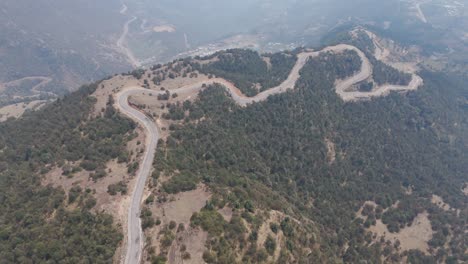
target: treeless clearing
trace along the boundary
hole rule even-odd
[[[107,176],[94,182],[90,177],[90,172],[82,171],[75,173],[70,177],[63,175],[63,171],[62,168],[54,168],[42,178],[42,185],[51,185],[55,187],[63,188],[68,195],[70,189],[75,186],[80,186],[83,190],[90,189],[92,190],[97,201],[97,203],[93,210],[99,212],[103,211],[112,215],[113,215],[118,223],[122,223],[121,221],[125,219],[126,210],[123,208],[125,203],[123,201],[124,197],[120,195],[112,196],[107,192],[109,184],[116,184],[121,181],[129,182],[127,171],[126,164],[119,164],[114,160],[107,163],[107,168],[112,170]],[[74,166],[80,163],[78,162],[69,164]]]
[[[375,241],[377,241],[383,236],[385,240],[389,240],[394,243],[398,240],[400,241],[400,247],[402,251],[413,249],[418,249],[427,254],[429,247],[428,242],[432,237],[433,233],[430,221],[427,212],[424,212],[417,215],[410,226],[403,228],[397,233],[391,233],[381,219],[376,219],[376,225],[370,227],[366,230],[370,231],[376,235]],[[375,209],[378,205],[372,201],[366,201],[356,214],[356,216],[366,221],[367,217],[362,214],[363,208],[367,205],[373,206]],[[394,208],[398,207],[399,200],[391,206]],[[385,212],[389,209],[387,208],[382,211]]]
[[[394,244],[398,239],[400,242],[400,248],[404,251],[414,249],[420,250],[425,253],[428,253],[429,246],[428,243],[432,237],[433,233],[427,211],[417,215],[410,226],[402,229],[397,233],[390,233],[388,230],[386,225],[382,223],[380,219],[376,221],[376,226],[371,226],[368,230],[374,233],[379,237],[383,236],[387,240],[391,240]]]
[[[163,81],[162,81],[160,85],[154,86],[154,89],[158,90],[162,87],[163,87],[167,90],[177,89],[178,88],[196,83],[200,83],[209,80],[208,76],[201,74],[197,72],[197,77],[189,78],[191,77],[180,77],[182,76],[173,79],[169,78],[167,78]],[[152,83],[151,80],[150,83]]]
[[[198,229],[199,228],[194,229],[189,226],[186,231],[178,234],[171,247],[169,251],[168,258],[168,264],[198,264],[205,263],[203,259],[203,253],[206,249],[205,244],[207,240],[208,236],[208,232]],[[190,253],[190,259],[184,259],[181,250],[183,245],[186,247],[185,252]]]
[[[171,221],[175,221],[177,225],[182,224],[185,226],[185,230],[177,233],[176,239],[172,243],[169,250],[168,259],[168,263],[203,263],[202,255],[205,250],[205,244],[208,234],[204,231],[197,228],[190,227],[190,219],[195,212],[199,212],[206,204],[207,201],[211,198],[211,194],[205,185],[201,184],[194,190],[167,196],[167,202],[160,203],[156,202],[150,208],[155,219],[161,219],[161,224],[145,231],[145,236],[157,242],[155,245],[156,251],[159,255],[161,249],[159,243],[161,236],[160,232],[164,226],[168,225]],[[186,250],[192,257],[188,260],[183,260],[181,249],[182,245],[186,245]]]
[[[270,69],[271,69],[272,66],[270,57],[262,56],[262,60],[267,64],[267,68]]]
[[[226,222],[230,222],[232,218],[233,214],[232,208],[231,208],[227,206],[223,207],[225,208],[219,209],[217,210],[223,217]]]
[[[451,206],[443,201],[442,197],[433,194],[431,198],[431,202],[436,205],[440,208],[444,210],[444,211],[448,211],[452,209]]]
[[[155,26],[153,27],[153,31],[159,33],[165,32],[170,33],[175,32],[176,30],[175,26],[171,25],[158,25],[160,26]]]
[[[166,222],[168,223],[172,220],[177,223],[190,224],[190,219],[194,212],[198,212],[205,206],[207,201],[211,198],[211,194],[208,190],[207,187],[201,184],[196,189],[191,191],[179,193],[174,195],[169,195],[167,199],[169,202],[161,203],[156,203],[154,207],[151,208],[155,216],[160,218],[163,223]]]
[[[212,63],[219,61],[219,58],[220,57],[216,56],[210,59],[198,60],[194,60],[201,65],[204,65]]]

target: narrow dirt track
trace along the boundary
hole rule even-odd
[[[123,29],[122,33],[116,44],[120,51],[126,56],[128,61],[132,66],[136,68],[141,66],[141,63],[137,60],[132,51],[128,48],[127,43],[127,37],[129,30],[129,28],[130,24],[134,22],[137,18],[138,17],[133,17],[125,23]]]
[[[131,50],[128,46],[127,41],[127,36],[129,32],[129,27],[137,18],[138,17],[134,16],[125,23],[123,27],[122,33],[118,40],[117,39],[116,45],[119,51],[127,57],[127,61],[134,67],[136,68],[141,67],[141,63],[140,62],[135,56]],[[126,15],[128,8],[123,2],[120,12],[120,14],[125,15]]]
[[[422,3],[417,3],[416,6],[417,15],[420,20],[424,23],[428,23],[428,22],[424,13],[421,8],[421,4],[424,4]]]
[[[370,92],[346,91],[356,84],[369,78],[372,74],[372,66],[368,59],[363,52],[356,47],[344,44],[328,47],[320,51],[310,52],[305,52],[298,55],[297,61],[286,80],[278,86],[260,93],[253,97],[247,97],[241,93],[237,87],[227,80],[220,78],[216,78],[206,81],[199,82],[171,90],[171,93],[196,92],[201,90],[203,84],[208,85],[218,83],[226,87],[227,91],[238,105],[244,107],[255,102],[265,101],[270,95],[282,93],[289,89],[293,89],[300,76],[300,71],[306,63],[309,58],[317,56],[324,52],[334,52],[338,53],[347,50],[353,50],[357,52],[362,62],[360,71],[351,77],[344,80],[337,80],[335,90],[340,97],[345,101],[355,101],[385,95],[393,91],[416,90],[422,83],[422,79],[414,73],[411,83],[407,86],[385,85],[377,88]],[[146,148],[143,161],[137,175],[137,179],[128,211],[128,220],[127,237],[124,263],[127,264],[140,262],[142,254],[144,241],[140,218],[140,208],[146,181],[150,175],[159,136],[158,128],[155,123],[141,112],[131,107],[128,103],[128,96],[153,93],[154,94],[162,94],[166,91],[156,91],[133,86],[127,87],[117,94],[116,106],[121,112],[137,122],[145,128],[147,133]]]

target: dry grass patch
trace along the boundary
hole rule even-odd
[[[325,142],[327,149],[327,160],[329,164],[333,164],[335,162],[336,158],[336,148],[334,142],[327,138],[325,138]]]
[[[62,168],[54,168],[43,177],[42,182],[43,185],[51,185],[58,188],[63,188],[66,193],[68,194],[71,188],[79,185],[83,190],[90,189],[97,202],[93,210],[100,212],[103,211],[114,216],[119,223],[125,218],[125,210],[123,207],[124,203],[123,202],[124,196],[117,195],[112,197],[108,192],[108,186],[112,184],[116,184],[122,181],[127,183],[131,180],[127,174],[127,169],[126,164],[120,164],[113,160],[106,163],[108,175],[105,177],[94,181],[90,176],[91,172],[81,171],[68,176],[63,175],[63,171]],[[70,163],[71,166],[76,166],[76,163]]]
[[[157,256],[163,251],[160,242],[163,238],[163,230],[169,226],[172,221],[176,223],[177,227],[171,232],[175,233],[175,238],[168,249],[168,263],[203,263],[202,253],[206,250],[205,243],[208,236],[207,232],[190,226],[190,220],[193,214],[200,211],[211,197],[211,194],[205,185],[201,184],[194,190],[180,193],[172,195],[162,196],[165,201],[160,202],[156,201],[149,207],[152,212],[153,218],[159,220],[160,224],[153,227],[145,231],[145,236],[151,240]],[[189,254],[189,259],[183,259]],[[180,226],[183,226],[182,230]]]
[[[93,116],[97,116],[101,114],[105,109],[109,99],[109,96],[112,96],[122,89],[123,87],[136,86],[140,86],[142,85],[140,81],[135,79],[134,77],[130,75],[129,76],[117,75],[112,78],[107,80],[102,81],[98,86],[96,90],[91,96],[97,99],[92,115]]]
[[[388,230],[386,225],[382,223],[380,219],[376,221],[376,226],[371,226],[368,230],[372,232],[378,236],[376,237],[382,237],[395,243],[397,240],[400,241],[400,248],[404,251],[414,249],[419,250],[425,253],[428,253],[429,246],[428,243],[432,237],[433,233],[430,221],[427,212],[422,213],[417,215],[410,226],[402,229],[397,233],[390,233]]]
[[[193,78],[188,77],[184,77],[180,76],[174,79],[168,78],[162,81],[160,85],[156,85],[155,84],[154,89],[159,90],[163,87],[168,90],[176,89],[182,87],[196,83],[200,83],[209,80],[208,76],[201,74],[197,72],[197,77],[191,77]]]
[[[139,95],[130,96],[129,101],[130,103],[139,107],[141,111],[142,111],[148,115],[154,117],[156,123],[159,129],[161,139],[166,139],[170,133],[169,128],[171,124],[177,124],[182,121],[169,120],[161,117],[168,112],[167,104],[181,104],[185,101],[194,101],[198,97],[199,89],[189,91],[179,92],[175,98],[170,96],[168,100],[158,100],[157,95],[157,91],[152,90],[148,90],[148,92],[143,93]],[[182,80],[181,78],[181,82],[177,84],[173,83],[173,88],[180,88],[176,85],[182,85],[182,86],[194,84],[192,83],[187,83],[188,79]],[[194,80],[198,78],[189,78],[189,80],[196,81]]]
[[[416,216],[411,225],[401,229],[398,233],[391,233],[381,219],[376,219],[376,224],[366,229],[375,234],[375,241],[379,241],[382,236],[386,241],[391,241],[394,245],[397,240],[401,243],[399,248],[403,251],[414,249],[420,250],[425,253],[428,253],[429,247],[428,243],[431,239],[433,234],[431,223],[428,217],[428,213],[425,211]],[[378,205],[372,201],[366,201],[356,214],[356,216],[366,221],[367,217],[361,213],[366,205],[376,208]],[[399,200],[391,206],[395,208],[399,205]],[[387,208],[382,211],[383,214],[389,209]]]
[[[271,69],[272,68],[271,59],[270,57],[262,56],[262,60],[266,63],[268,69]]]
[[[233,214],[232,208],[231,208],[227,206],[223,207],[225,208],[219,209],[216,211],[221,214],[226,222],[230,222],[232,218]]]
[[[208,190],[207,187],[201,184],[194,190],[190,191],[167,196],[167,202],[163,203],[156,203],[152,209],[155,216],[160,218],[163,223],[168,223],[172,220],[178,223],[182,223],[188,225],[190,224],[190,219],[194,212],[198,212],[205,206],[207,201],[211,198],[211,194]]]
[[[175,32],[176,30],[175,26],[171,25],[158,25],[160,26],[155,26],[153,27],[153,31],[159,33],[165,32],[170,33]]]
[[[444,211],[448,211],[452,209],[451,206],[443,201],[442,197],[433,194],[431,198],[431,203],[435,204],[436,205],[440,208],[444,210]]]
[[[203,259],[203,253],[206,249],[205,244],[207,240],[208,236],[207,232],[197,228],[195,229],[188,227],[188,229],[182,233],[178,234],[174,242],[169,250],[168,257],[168,263],[175,264],[194,264],[205,263]],[[189,255],[189,258],[185,257]]]

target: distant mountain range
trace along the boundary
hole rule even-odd
[[[291,1],[268,0],[212,1],[208,0],[194,1],[189,0],[173,1],[129,0],[125,1],[109,0],[96,1],[88,0],[65,1],[55,0],[36,1],[30,0],[5,0],[0,3],[0,81],[0,106],[31,99],[39,94],[29,91],[35,86],[17,80],[33,77],[51,78],[50,82],[40,87],[40,91],[47,91],[58,95],[77,89],[80,85],[114,73],[124,72],[141,65],[151,65],[189,56],[205,55],[228,48],[248,48],[269,52],[274,52],[306,45],[319,45],[322,37],[338,27],[350,24],[365,24],[387,32],[393,38],[403,42],[400,35],[410,44],[425,44],[439,47],[444,46],[432,43],[443,39],[424,35],[418,30],[423,27],[443,28],[444,40],[453,46],[453,38],[458,37],[456,46],[463,42],[466,48],[468,37],[465,1],[440,0],[434,1],[413,0],[399,1],[395,0],[383,1],[363,0],[353,1],[337,0]],[[8,94],[4,92],[6,86],[13,81],[21,86],[12,88]],[[52,95],[41,93],[42,99]],[[412,37],[410,32],[416,32]]]

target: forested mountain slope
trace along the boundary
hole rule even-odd
[[[96,89],[97,84],[92,84],[45,107],[39,111],[28,113],[19,120],[9,120],[0,125],[0,263],[78,263],[82,262],[99,263],[108,263],[112,260],[117,246],[123,237],[111,215],[93,209],[96,204],[93,188],[83,189],[77,184],[66,192],[62,189],[42,184],[43,177],[57,166],[63,168],[62,177],[71,178],[82,171],[90,171],[89,176],[97,180],[108,175],[105,165],[109,160],[127,156],[123,148],[128,140],[128,133],[135,128],[132,122],[119,116],[109,104],[102,117],[92,118],[88,117],[95,102],[89,95]]]
[[[145,238],[144,262],[156,263],[203,260],[208,263],[347,263],[369,262],[452,263],[468,261],[466,252],[468,145],[467,80],[457,75],[419,70],[425,84],[417,90],[354,102],[344,102],[334,90],[336,80],[347,78],[359,70],[361,61],[355,52],[325,52],[307,61],[293,90],[271,96],[267,100],[242,107],[236,104],[220,84],[207,85],[199,94],[177,94],[170,90],[222,76],[252,94],[270,88],[285,79],[296,59],[295,52],[261,55],[251,51],[230,50],[209,58],[184,59],[121,75],[90,85],[35,112],[0,124],[0,255],[3,262],[76,262],[106,263],[119,261],[126,215],[121,206],[128,203],[128,186],[132,187],[132,176],[138,168],[145,141],[143,136],[135,134],[136,125],[114,110],[114,93],[127,86],[148,88],[148,93],[128,99],[131,105],[144,112],[159,125],[161,136],[154,162],[154,170],[148,182],[141,215]],[[336,36],[331,43],[344,42],[358,46],[373,63],[377,70],[366,84],[405,83],[408,76],[374,58],[373,42],[363,34],[355,38],[345,35]],[[125,178],[117,175],[117,164],[124,168]],[[351,89],[366,89],[362,83]],[[102,207],[102,201],[109,201],[110,207]]]
[[[353,70],[353,63],[340,63],[340,55],[327,54],[310,60],[302,70],[296,91],[273,96],[266,101],[243,108],[236,106],[220,87],[212,87],[204,91],[196,102],[178,106],[188,113],[181,125],[173,126],[173,131],[156,155],[155,166],[157,173],[154,177],[171,177],[161,187],[162,192],[174,193],[193,189],[201,182],[210,186],[216,195],[200,214],[192,216],[192,224],[204,228],[209,234],[204,260],[210,263],[257,262],[265,260],[281,262],[320,263],[341,260],[351,263],[367,260],[391,262],[408,261],[414,263],[421,262],[466,261],[466,240],[467,198],[462,189],[466,183],[468,145],[465,79],[427,71],[421,72],[426,84],[417,91],[405,95],[397,94],[360,103],[344,103],[333,91],[334,80],[345,77]],[[305,235],[299,230],[288,232],[285,223],[281,222],[283,240],[272,228],[271,235],[281,249],[281,255],[274,255],[273,243],[259,244],[256,235],[268,217],[264,214],[274,209],[299,218],[305,217],[311,220],[314,228]],[[227,206],[234,209],[234,215],[246,220],[248,229],[236,229],[245,236],[229,236],[235,222],[224,223],[219,231],[210,225],[222,219],[217,211]],[[392,239],[408,231],[407,226],[419,227],[418,223],[412,220],[426,217],[430,223],[427,236],[423,234],[414,235],[428,238],[417,245]],[[443,210],[438,203],[432,203],[435,197],[441,197],[453,210]],[[368,232],[382,225],[387,226],[389,235]],[[393,77],[384,74],[378,77],[384,82]]]

